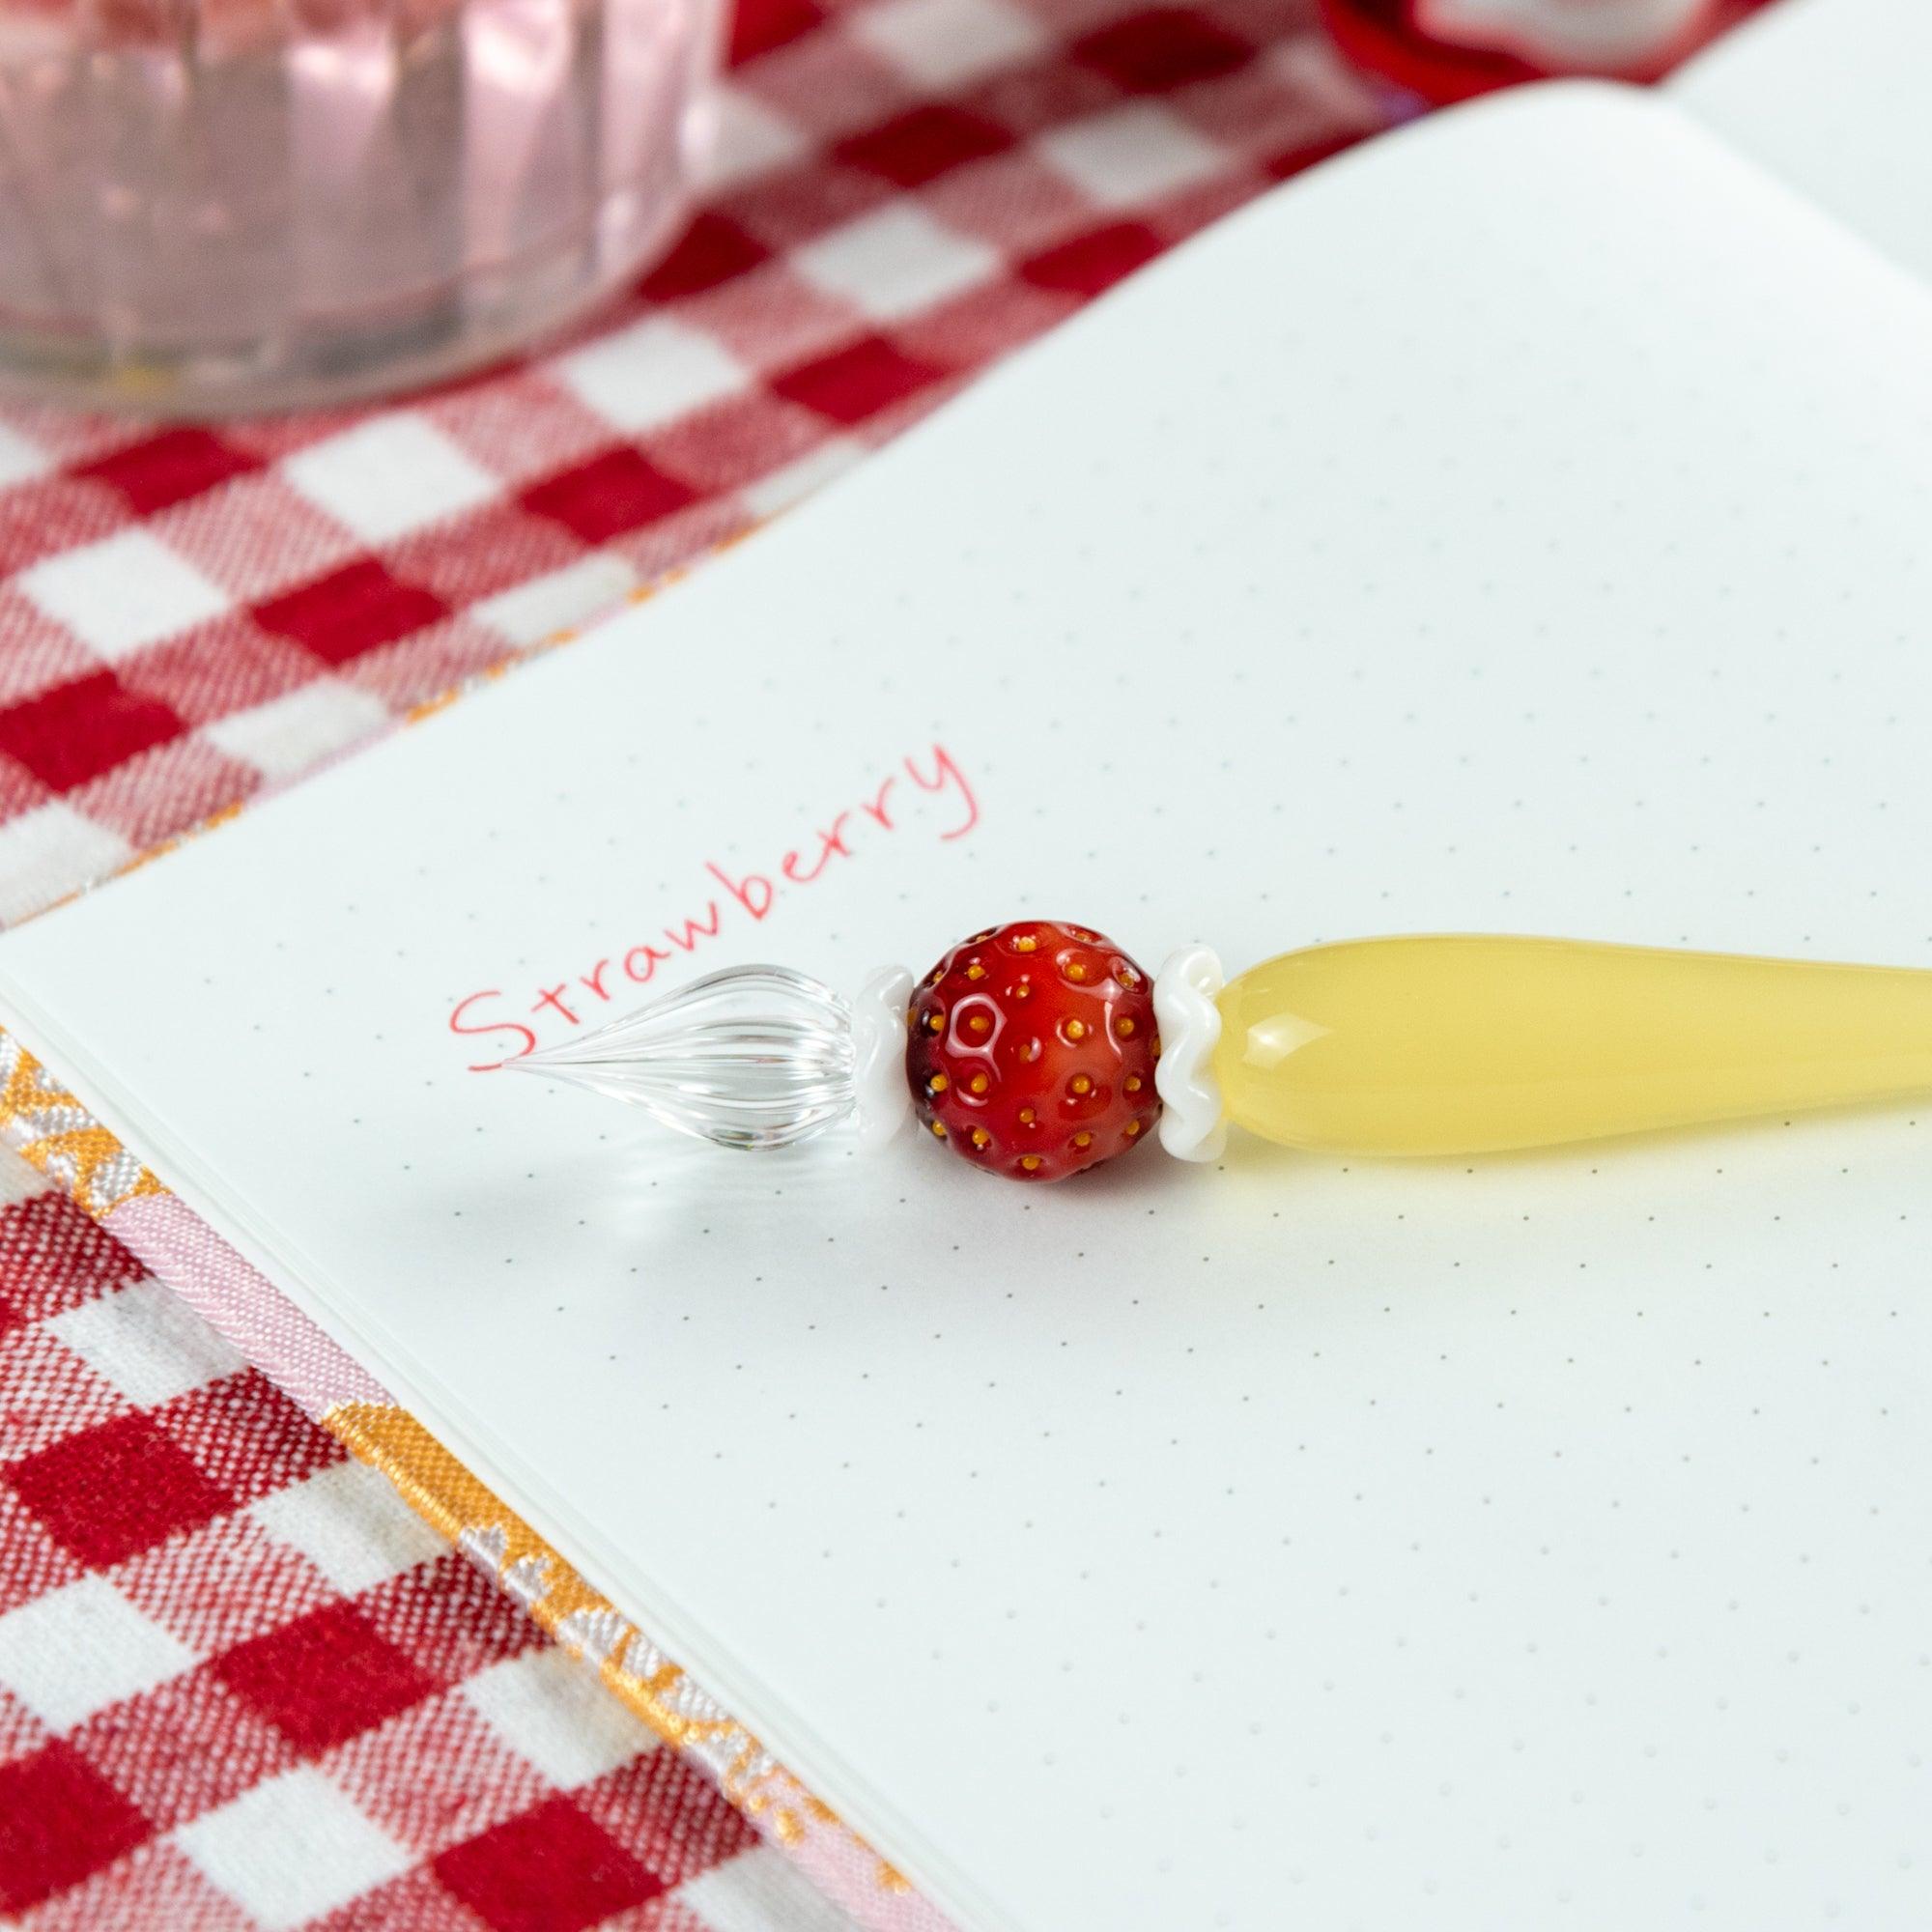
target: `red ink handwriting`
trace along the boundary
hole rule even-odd
[[[923,821],[911,806],[890,803],[902,779],[913,788],[900,798],[927,795],[941,826],[936,837],[948,842],[968,835],[980,820],[979,800],[959,764],[944,745],[934,744],[927,754],[910,754],[855,807],[838,811],[822,825],[813,818],[808,838],[780,854],[771,872],[739,871],[706,859],[701,869],[718,891],[642,938],[630,935],[627,950],[597,958],[590,968],[518,994],[497,986],[473,992],[456,1003],[446,1020],[450,1034],[484,1038],[495,1058],[469,1064],[469,1071],[487,1072],[537,1049],[543,1027],[553,1033],[596,1021],[614,996],[609,980],[614,970],[637,985],[649,985],[658,970],[722,937],[741,917],[761,924],[791,890],[807,889],[863,856],[887,835],[900,835]]]

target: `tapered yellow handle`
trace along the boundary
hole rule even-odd
[[[1214,1062],[1228,1120],[1274,1141],[1315,1150],[1412,1156],[1519,1149],[1724,1120],[1932,1094],[1932,971],[1728,955],[1526,937],[1420,936],[1331,944],[1283,955],[1237,977],[1217,997],[1224,1027]]]

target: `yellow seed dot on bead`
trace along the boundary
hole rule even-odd
[[[1011,988],[1011,997],[1016,1000],[1024,1000],[1031,997],[1032,989],[1030,982],[1025,980],[1021,980]]]
[[[927,1092],[932,1094],[942,1094],[948,1090],[950,1083],[948,1076],[943,1073],[935,1073],[929,1077],[927,1084]]]
[[[1028,1041],[1020,1057],[1025,1061],[1030,1063],[1038,1059],[1041,1053],[1041,1046],[1037,1037]]]
[[[1072,1136],[1072,1146],[1083,1150],[1092,1144],[1094,1137],[1092,1131],[1083,1131]]]
[[[1078,1040],[1086,1037],[1088,1029],[1084,1022],[1076,1018],[1066,1021],[1065,1031],[1068,1040]]]
[[[927,1030],[934,1033],[942,1032],[944,1025],[944,1014],[937,1011],[928,1014],[925,1021]]]
[[[1012,945],[1014,951],[1023,953],[1029,953],[1037,950],[1038,943],[1037,935],[1025,934],[1014,938]]]
[[[1017,1119],[1022,1125],[1033,1125],[1037,1120],[1037,1110],[1029,1106],[1021,1109],[1018,1114]]]
[[[1029,1154],[1022,1157],[1020,1164],[1023,1169],[1029,1173],[1037,1171],[1041,1164],[1041,1157],[1035,1154]]]
[[[931,1122],[931,1133],[938,1138],[947,1138],[947,1128],[942,1122],[936,1120]]]
[[[1085,981],[1088,977],[1087,967],[1077,960],[1067,962],[1065,969],[1065,977],[1076,983]]]
[[[1074,1076],[1069,1084],[1071,1092],[1076,1095],[1084,1096],[1092,1092],[1094,1083],[1090,1077],[1083,1074]]]
[[[974,1075],[968,1083],[969,1091],[976,1094],[983,1094],[988,1091],[989,1085],[988,1076],[982,1072]]]
[[[965,1029],[977,1037],[982,1037],[991,1030],[992,1021],[985,1013],[976,1013],[968,1016]]]
[[[1145,1084],[1139,1075],[1129,1075],[1123,1083],[1125,1092],[1130,1094],[1139,1093]]]
[[[1118,1037],[1125,1038],[1132,1036],[1135,1030],[1135,1023],[1132,1018],[1124,1015],[1118,1018],[1115,1023],[1115,1031]]]
[[[1126,1137],[1133,1138],[1140,1133],[1142,1125],[1140,1121],[1136,1120],[1129,1122],[1124,1130]]]
[[[976,1127],[972,1130],[971,1137],[972,1144],[976,1149],[982,1150],[991,1144],[991,1135],[987,1130],[981,1127]]]
[[[1140,977],[1132,968],[1122,967],[1120,971],[1118,977],[1122,985],[1130,989],[1137,987],[1140,983]]]
[[[984,979],[987,974],[987,970],[981,962],[974,961],[965,970],[965,977],[970,980],[976,981]]]

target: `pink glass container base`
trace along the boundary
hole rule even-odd
[[[717,0],[0,0],[0,387],[76,405],[185,416],[320,406],[448,377],[503,355],[569,320],[625,282],[671,236],[709,134],[705,99],[719,51]]]

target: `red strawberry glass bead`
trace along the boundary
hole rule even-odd
[[[1102,934],[1082,925],[1027,919],[980,932],[949,952],[915,988],[908,1009],[907,1075],[918,1115],[927,1131],[978,1167],[1023,1180],[1060,1180],[1151,1139],[1159,1111],[1154,1076],[1159,1050],[1150,975]]]

